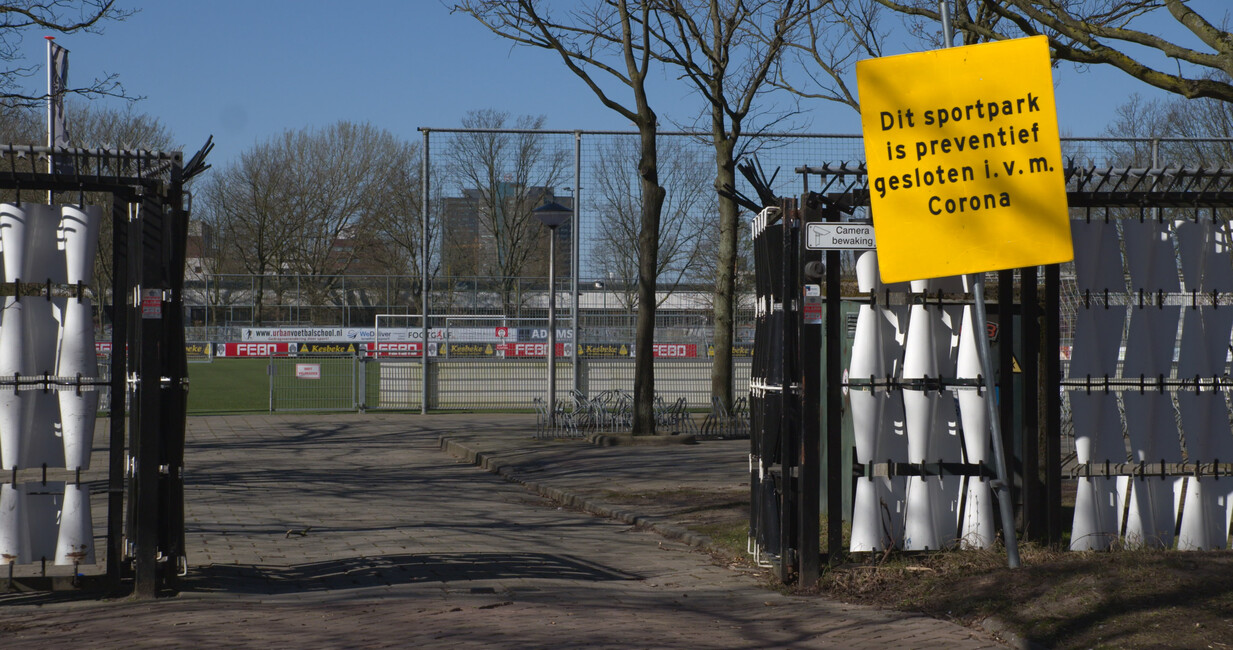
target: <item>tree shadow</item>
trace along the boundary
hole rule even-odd
[[[290,565],[251,564],[211,565],[196,568],[181,582],[183,592],[210,593],[266,594],[273,595],[439,582],[448,584],[490,580],[543,579],[593,582],[641,580],[642,577],[574,557],[541,553],[432,553],[368,556]]]

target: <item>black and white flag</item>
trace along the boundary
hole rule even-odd
[[[70,142],[64,107],[64,95],[67,88],[68,70],[68,50],[48,38],[49,50],[48,54],[49,64],[48,86],[49,102],[48,120],[49,140],[48,145],[55,147],[68,147]],[[53,156],[54,170],[59,173],[71,173],[72,158],[67,155]]]

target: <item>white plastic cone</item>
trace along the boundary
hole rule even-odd
[[[1199,478],[1189,477],[1186,482],[1185,495],[1177,544],[1178,550],[1221,550],[1227,547],[1231,506],[1230,498],[1233,493],[1233,479],[1225,477],[1217,478],[1209,477]]]
[[[964,448],[969,463],[977,463],[987,461],[990,443],[989,435],[988,410],[986,402],[989,398],[987,391],[974,387],[955,388],[964,435]],[[977,380],[982,374],[975,335],[980,333],[974,327],[970,308],[964,307],[964,325],[960,337],[957,366],[957,377],[961,379]]]
[[[966,548],[988,548],[994,543],[996,534],[995,529],[992,491],[988,479],[981,477],[969,477],[964,495],[963,520],[960,527],[960,544]],[[990,436],[986,401],[989,397],[986,391],[973,387],[962,387],[954,390],[958,403],[964,438],[963,442],[967,462],[974,464],[984,462],[988,459]],[[975,380],[982,375],[977,336],[984,334],[975,327],[971,307],[964,307],[957,351],[956,374],[958,378]]]
[[[942,488],[937,477],[909,476],[907,480],[904,527],[904,550],[936,550],[943,547],[943,539],[938,530],[938,521],[941,515],[937,511],[939,503],[936,495]]]
[[[1107,550],[1117,537],[1117,491],[1114,479],[1079,477],[1078,482],[1070,547],[1071,550]]]
[[[90,300],[67,299],[61,306],[61,325],[57,355],[56,374],[63,377],[93,379],[97,377],[95,342]],[[89,469],[99,394],[94,390],[75,390],[71,388],[58,391],[58,396],[66,469]]]
[[[10,283],[19,280],[23,282],[30,281],[23,275],[25,271],[26,249],[26,230],[30,217],[26,209],[32,204],[25,204],[21,207],[8,203],[0,204],[0,243],[3,247],[4,253],[4,266],[5,280]]]
[[[859,310],[849,373],[849,379],[884,379],[886,374],[881,352],[880,317],[870,305],[862,305]],[[877,446],[877,439],[882,429],[879,391],[871,387],[856,387],[848,392],[852,413],[857,461],[864,464],[873,461]]]
[[[896,547],[902,534],[902,514],[903,510],[902,493],[903,478],[890,479],[878,477],[870,478],[861,478],[857,479],[852,524],[852,534],[849,549],[854,552],[878,551]]]
[[[858,290],[862,293],[881,290],[882,286],[878,269],[878,265],[876,251],[867,251],[859,255],[856,261],[856,274],[858,285]]]
[[[875,483],[882,479],[861,477],[856,480],[856,487],[852,515],[852,528],[850,542],[850,551],[857,552],[877,551],[886,549],[883,538],[877,487]]]
[[[943,498],[937,493],[943,489],[940,480],[913,475],[907,480],[904,527],[904,546],[906,550],[940,549],[942,532],[937,528],[942,516]],[[918,463],[941,460],[930,455],[934,450],[933,437],[942,435],[936,430],[939,420],[938,411],[942,397],[937,391],[904,388],[903,393],[909,462]],[[904,349],[903,380],[908,381],[927,377],[936,379],[939,375],[937,327],[935,316],[927,306],[912,305]],[[911,284],[914,291],[926,290],[928,286],[927,281],[916,281]]]
[[[0,565],[15,564],[26,564],[30,562],[29,547],[28,524],[25,514],[23,493],[11,484],[1,484],[0,489]]]
[[[26,445],[25,411],[28,403],[28,391],[16,391],[11,387],[0,387],[0,446],[3,450],[3,469],[8,470],[25,467]],[[28,301],[18,301],[13,297],[6,297],[4,301],[3,315],[0,319],[0,377],[12,377],[18,374],[27,375],[31,372],[32,363],[29,350],[25,343],[25,320],[22,313]]]
[[[81,283],[87,285],[91,283],[102,215],[102,208],[96,205],[82,206],[67,205],[61,208],[60,235],[63,247],[67,273],[66,282],[73,284]]]
[[[38,389],[22,391],[22,399],[25,403],[24,417],[26,436],[24,441],[25,451],[24,464],[28,467],[39,467],[45,464],[50,467],[65,467],[64,447],[59,435],[58,426],[60,418],[57,392]],[[25,352],[30,355],[31,362],[30,373],[37,377],[56,374],[56,348],[60,327],[55,315],[52,302],[42,297],[25,297],[23,301]]]
[[[1171,479],[1156,477],[1132,478],[1129,482],[1126,498],[1128,502],[1125,529],[1125,541],[1131,547],[1164,548],[1172,548],[1174,530],[1173,487]]]
[[[935,352],[934,329],[934,319],[925,306],[912,305],[904,353],[903,380],[908,381],[925,377],[938,378],[938,365]],[[939,397],[937,392],[905,388],[903,392],[908,443],[909,462],[925,462],[930,449],[930,438],[936,419],[936,410]]]
[[[866,463],[871,462],[875,459],[877,437],[882,427],[881,420],[882,416],[879,395],[871,390],[852,390],[849,395],[852,417],[857,463]]]
[[[884,343],[883,339],[884,319],[878,312],[878,308],[863,304],[859,309],[853,343],[849,373],[850,378],[865,380],[871,378],[884,379],[887,373],[888,364],[883,354]]]
[[[95,564],[92,521],[89,490],[87,486],[70,484],[65,486],[65,491],[61,514],[55,554],[55,565]]]
[[[969,477],[964,497],[963,519],[960,531],[960,543],[964,548],[975,549],[991,548],[996,539],[996,531],[994,523],[993,494],[987,478],[980,477]]]

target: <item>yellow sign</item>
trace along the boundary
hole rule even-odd
[[[873,218],[881,277],[886,283],[1065,262],[1073,256],[1047,39],[1042,36],[858,61],[857,76]]]

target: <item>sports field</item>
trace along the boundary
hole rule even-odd
[[[253,411],[267,411],[269,407],[269,380],[267,374],[267,360],[262,358],[250,359],[233,359],[217,360],[207,363],[192,363],[188,364],[190,383],[188,413],[207,413]]]

